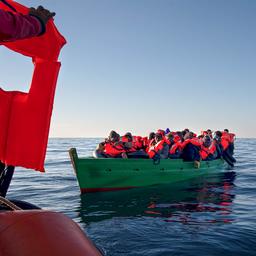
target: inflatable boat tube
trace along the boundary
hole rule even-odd
[[[50,255],[59,256],[71,255],[80,256],[90,255],[91,256],[98,256],[102,255],[94,245],[85,235],[78,225],[66,216],[62,214],[49,211],[37,210],[29,210],[25,211],[10,211],[0,212],[0,239],[1,243],[0,250],[0,255],[17,256],[46,256]]]

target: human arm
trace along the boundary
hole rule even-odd
[[[55,15],[55,13],[52,13],[40,6],[36,9],[31,7],[28,15],[24,15],[19,13],[14,13],[6,11],[0,9],[0,42],[16,41],[16,40],[28,38],[40,35],[45,32],[45,26],[49,19]]]

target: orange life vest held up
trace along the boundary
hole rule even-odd
[[[48,139],[49,130],[55,91],[58,74],[60,67],[60,62],[58,62],[58,57],[61,49],[66,42],[64,37],[59,33],[52,20],[47,23],[45,34],[41,36],[2,44],[11,50],[32,58],[34,66],[34,71],[32,81],[29,92],[25,93],[18,91],[5,91],[0,88],[0,118],[1,122],[0,131],[0,161],[7,165],[20,166],[41,171],[44,171],[44,163]],[[28,8],[11,0],[7,1],[19,12],[24,14],[28,14]],[[1,2],[0,3],[0,8],[12,12],[14,12]],[[13,75],[15,75],[15,69],[13,69]]]

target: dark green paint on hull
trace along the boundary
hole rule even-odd
[[[150,159],[131,159],[109,158],[95,159],[97,158],[79,158],[76,149],[72,147],[69,152],[74,169],[77,177],[81,192],[93,192],[114,190],[127,189],[137,187],[143,187],[153,185],[174,183],[194,178],[212,172],[218,172],[224,169],[224,163],[222,159],[201,162],[200,169],[195,168],[193,162],[185,162],[181,159],[161,159],[160,163],[156,164]]]

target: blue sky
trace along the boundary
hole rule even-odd
[[[197,132],[206,128],[219,129],[229,128],[240,137],[256,137],[256,105],[255,101],[256,87],[256,1],[252,0],[103,0],[81,0],[73,1],[54,0],[34,1],[22,0],[21,3],[30,6],[42,5],[56,12],[55,22],[69,43],[64,47],[60,58],[62,65],[57,88],[50,135],[54,137],[105,137],[112,128],[121,133],[128,131],[138,135],[145,135],[154,130],[168,127],[174,130],[189,128]],[[1,47],[0,52],[2,63],[0,85],[7,90],[18,89],[27,92],[33,68],[30,60]]]

